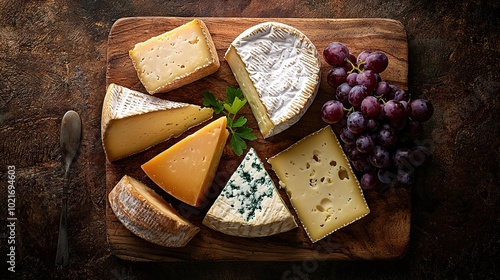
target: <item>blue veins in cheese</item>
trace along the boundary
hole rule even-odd
[[[231,177],[203,220],[203,224],[213,229],[229,235],[244,237],[259,237],[272,235],[288,231],[297,227],[295,220],[283,201],[271,178],[265,169],[264,165],[252,147]]]

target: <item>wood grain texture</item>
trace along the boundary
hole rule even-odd
[[[196,127],[188,131],[178,138],[170,140],[139,154],[118,161],[114,164],[106,164],[106,188],[108,193],[124,174],[128,174],[156,190],[184,216],[200,228],[200,232],[185,248],[166,248],[149,243],[135,236],[118,221],[109,206],[106,207],[107,236],[113,254],[123,259],[141,261],[218,260],[290,261],[308,259],[325,260],[368,259],[389,259],[403,256],[409,243],[411,202],[409,189],[390,189],[383,193],[364,192],[371,211],[368,216],[312,245],[302,227],[286,233],[264,238],[241,238],[228,236],[205,227],[201,222],[205,214],[243,158],[235,155],[227,145],[222,157],[217,174],[205,204],[198,208],[194,208],[177,201],[160,190],[140,169],[140,165],[169,147],[180,139],[200,128]],[[383,19],[314,19],[274,18],[270,19],[254,18],[201,18],[206,24],[212,35],[221,63],[221,68],[215,74],[173,91],[155,96],[175,101],[181,101],[201,105],[201,91],[209,90],[222,99],[227,85],[238,86],[223,56],[227,48],[234,38],[247,28],[264,21],[277,21],[294,26],[307,35],[320,51],[331,41],[344,42],[354,54],[366,49],[380,50],[388,55],[390,61],[389,68],[381,75],[384,79],[402,88],[407,88],[408,64],[408,50],[405,31],[398,21]],[[108,40],[106,84],[114,83],[140,91],[146,92],[138,79],[127,52],[137,43],[172,29],[192,19],[179,17],[148,17],[144,18],[124,18],[117,21],[111,29]],[[326,72],[331,68],[323,60],[322,72],[323,76],[318,94],[313,104],[299,122],[284,132],[265,140],[261,136],[249,107],[242,108],[242,112],[249,120],[248,124],[260,138],[249,143],[264,161],[307,135],[325,126],[320,117],[320,107],[332,97],[333,90],[326,82]],[[274,181],[278,181],[269,164],[265,163]],[[289,201],[284,191],[279,191],[290,208]]]

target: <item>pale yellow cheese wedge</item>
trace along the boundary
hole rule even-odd
[[[199,106],[185,103],[169,101],[138,92],[115,84],[109,84],[102,108],[101,127],[101,135],[104,150],[108,161],[113,162],[119,159],[138,153],[167,140],[173,137],[177,137],[187,130],[212,118],[213,110],[209,108],[203,108]]]
[[[188,136],[158,155],[141,166],[150,179],[167,192],[178,199],[192,206],[199,206],[203,203],[209,188],[210,188],[219,164],[229,133],[226,128],[227,122],[226,117],[220,117],[194,133]]]
[[[220,66],[220,64],[214,43],[206,26],[201,20],[196,19],[187,23],[172,30],[143,42],[137,43],[133,49],[129,51],[129,55],[137,72],[138,77],[148,92],[152,94],[169,91],[195,81],[216,72]]]
[[[193,225],[179,214],[175,209],[155,192],[151,189],[141,182],[125,174],[122,178],[108,195],[111,208],[120,222],[133,233],[142,238],[152,243],[169,247],[183,247],[199,232],[199,228]]]
[[[367,215],[370,211],[358,181],[354,174],[348,161],[337,139],[330,126],[328,126],[306,137],[282,152],[268,159],[280,181],[280,186],[285,189],[296,212],[305,230],[312,242],[318,241],[335,231],[350,224]]]

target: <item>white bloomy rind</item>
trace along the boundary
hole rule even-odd
[[[240,34],[231,44],[226,53],[226,57],[240,86],[247,97],[255,115],[257,107],[247,95],[251,94],[249,89],[254,88],[266,112],[260,112],[266,115],[270,122],[266,128],[264,122],[259,121],[260,117],[257,117],[260,129],[265,138],[278,134],[296,123],[304,114],[312,103],[319,88],[320,76],[320,57],[316,48],[306,35],[295,28],[281,23],[273,22],[265,22],[252,27]],[[231,56],[234,50],[245,66],[246,72],[237,69],[238,67]],[[245,81],[238,75],[248,75],[253,86],[243,85]]]

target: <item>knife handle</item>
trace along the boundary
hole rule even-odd
[[[68,244],[67,221],[67,198],[65,195],[62,200],[62,205],[60,217],[59,231],[57,248],[56,259],[56,266],[60,267],[65,268],[69,266],[69,248]]]

